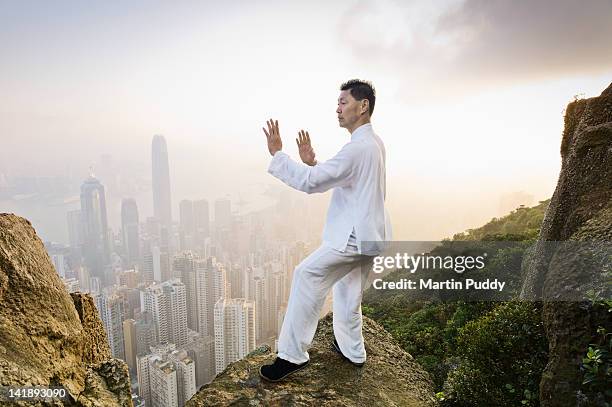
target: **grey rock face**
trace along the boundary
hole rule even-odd
[[[583,373],[579,370],[581,359],[588,345],[595,340],[595,333],[598,326],[612,327],[611,315],[602,313],[593,308],[588,301],[557,301],[554,297],[574,287],[599,281],[594,285],[603,296],[610,296],[610,288],[604,285],[606,266],[609,272],[610,245],[612,241],[612,84],[598,97],[574,101],[567,106],[561,149],[562,166],[557,185],[544,219],[538,242],[524,259],[523,268],[525,277],[521,297],[527,299],[544,298],[543,318],[549,342],[549,360],[540,384],[541,406],[577,406]],[[572,253],[546,250],[546,241],[572,241],[584,243],[585,251],[576,250]]]

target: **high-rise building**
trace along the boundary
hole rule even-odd
[[[180,276],[181,281],[184,283],[186,290],[187,316],[187,325],[189,329],[196,331],[198,330],[198,314],[196,288],[196,273],[194,259],[195,257],[191,251],[185,251],[175,255],[173,262],[173,269],[176,275]]]
[[[195,363],[184,350],[176,350],[174,343],[163,347],[155,347],[151,349],[152,353],[137,358],[137,372],[139,387],[139,395],[144,399],[147,406],[162,407],[183,407],[188,400],[196,393]]]
[[[159,261],[154,254],[155,250],[151,250],[154,249],[150,247],[146,249],[143,255],[142,274],[142,280],[145,285],[149,285],[155,281],[156,270],[156,266],[159,267]]]
[[[171,193],[169,167],[167,144],[165,138],[160,135],[154,135],[152,142],[152,182],[153,196],[154,216],[160,221],[162,225],[169,229],[172,223],[171,206]]]
[[[67,213],[68,236],[69,240],[70,252],[69,256],[71,267],[75,269],[81,268],[83,260],[82,255],[82,248],[84,241],[83,221],[81,211],[79,210],[74,210]],[[88,290],[89,282],[81,281],[81,286]]]
[[[257,315],[256,325],[255,330],[257,343],[260,343],[270,335],[270,323],[269,316],[271,311],[269,298],[267,296],[269,282],[262,276],[255,276],[251,282],[253,289],[254,297],[253,299]]]
[[[125,360],[124,338],[123,333],[124,307],[124,301],[122,297],[115,294],[109,295],[105,293],[96,296],[96,305],[105,329],[112,356],[119,359]]]
[[[144,311],[135,316],[134,331],[136,346],[136,356],[142,356],[150,353],[150,347],[158,343],[156,327],[151,312]]]
[[[257,344],[259,345],[266,342],[270,344],[270,338],[274,337],[278,334],[277,323],[279,310],[286,301],[287,297],[285,279],[285,273],[282,269],[282,264],[278,262],[270,262],[261,267],[247,268],[245,275],[246,287],[245,298],[254,301],[257,317],[256,326]]]
[[[246,298],[245,279],[245,273],[242,271],[244,270],[240,264],[235,264],[227,270],[228,288],[228,298]]]
[[[80,289],[84,292],[88,292],[92,293],[93,292],[91,284],[91,277],[89,271],[86,267],[79,266],[76,270],[76,277],[79,282]]]
[[[193,202],[190,200],[182,200],[179,205],[179,218],[180,223],[179,228],[179,242],[181,250],[190,250],[194,249],[195,235],[195,230],[194,213]]]
[[[136,314],[140,311],[140,290],[136,288],[129,288],[126,286],[115,286],[113,289],[114,293],[119,296],[123,299],[124,309],[124,319],[134,319]]]
[[[214,311],[215,337],[215,361],[217,374],[224,370],[227,365],[232,362],[240,359],[255,349],[255,307],[253,302],[243,299],[229,299],[221,298],[216,302]]]
[[[154,282],[161,282],[169,280],[173,277],[170,265],[169,253],[163,248],[156,246],[151,246],[146,249],[143,256],[143,281],[147,284]]]
[[[69,243],[72,248],[80,248],[83,243],[84,236],[82,215],[80,210],[68,211],[67,215],[68,231]]]
[[[150,375],[150,356],[148,353],[145,355],[137,355],[137,377],[138,383],[139,395],[145,402],[145,406],[151,406],[152,404],[151,396]]]
[[[188,343],[183,347],[194,361],[196,366],[196,388],[197,388],[212,381],[216,374],[215,363],[214,338],[210,336],[206,336],[194,331],[189,331],[188,336]]]
[[[132,267],[135,265],[139,264],[140,256],[139,219],[137,205],[135,199],[123,199],[121,207],[122,233],[122,237],[125,259],[125,263],[127,267]]]
[[[139,394],[145,401],[145,406],[162,407],[178,407],[177,380],[176,370],[170,361],[164,361],[161,355],[154,354],[143,356],[138,358],[137,367],[137,374],[139,386]]]
[[[215,201],[215,226],[218,231],[229,228],[231,225],[231,201],[226,198],[220,198]]]
[[[161,223],[157,218],[153,217],[147,217],[145,221],[145,229],[144,231],[147,236],[149,240],[159,240],[161,235]]]
[[[193,201],[189,200],[183,200],[179,203],[180,221],[180,226],[183,231],[189,234],[193,234],[194,230],[195,230],[194,213]]]
[[[173,365],[177,373],[177,391],[178,405],[182,407],[195,393],[197,388],[196,385],[196,369],[194,361],[190,358],[185,350],[175,350],[168,354],[167,358]]]
[[[89,291],[92,296],[98,295],[102,292],[101,287],[100,280],[98,277],[90,276],[89,279]]]
[[[86,266],[90,269],[93,276],[100,278],[103,285],[110,283],[110,277],[106,271],[110,264],[110,239],[107,220],[107,214],[104,187],[92,174],[81,184],[81,193],[80,197],[81,207],[81,212],[83,223],[83,251]]]
[[[216,302],[221,298],[226,297],[226,276],[224,267],[213,258],[209,257],[208,259],[195,261],[196,275],[196,298],[198,310],[198,332],[204,335],[214,336],[214,307]]]
[[[205,238],[210,236],[210,224],[209,205],[207,200],[201,199],[203,200],[197,200],[193,202],[194,221],[196,234],[198,234]]]
[[[268,278],[269,283],[268,286],[269,310],[270,313],[267,317],[269,321],[270,336],[277,337],[280,332],[278,325],[278,314],[286,300],[285,285],[285,276],[283,272],[279,271],[275,271],[270,274]]]
[[[128,288],[137,288],[141,282],[142,277],[142,273],[136,269],[127,269],[117,273],[116,274],[117,283],[121,286],[124,286]]]
[[[135,323],[135,319],[128,319],[123,322],[123,332],[124,342],[125,356],[125,360],[131,372],[136,372],[136,361],[137,349]]]
[[[154,284],[141,291],[141,310],[146,311],[151,313],[156,329],[156,340],[158,344],[173,343],[180,347],[187,342],[187,316],[186,293],[185,286],[179,279],[174,279],[157,284]]]
[[[207,257],[211,255],[207,250],[207,246],[210,241],[210,223],[209,206],[208,201],[201,199],[203,200],[197,200],[193,202],[194,222],[194,238],[193,245],[196,252],[203,257]]]

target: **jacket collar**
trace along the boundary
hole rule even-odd
[[[362,125],[353,131],[351,135],[351,141],[354,141],[362,138],[373,132],[371,123],[367,123]]]

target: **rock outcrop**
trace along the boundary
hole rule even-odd
[[[62,386],[69,392],[65,399],[21,401],[18,405],[122,406],[132,406],[128,369],[125,362],[111,358],[103,326],[91,297],[86,294],[69,294],[55,271],[43,245],[32,226],[27,220],[11,214],[0,214],[0,387],[37,386]]]
[[[355,367],[332,350],[333,333],[331,313],[321,320],[312,345],[309,350],[310,364],[283,382],[269,383],[261,380],[257,371],[261,365],[273,361],[276,356],[269,348],[260,348],[243,359],[231,364],[209,384],[202,387],[187,403],[187,407],[232,405],[239,406],[430,406],[435,405],[433,385],[427,372],[406,352],[394,340],[382,327],[372,320],[364,317],[363,331],[368,360],[362,368]]]
[[[549,342],[549,359],[540,384],[540,398],[542,407],[586,405],[590,403],[579,391],[582,382],[581,361],[589,344],[594,342],[598,326],[612,327],[611,313],[602,312],[587,301],[562,301],[566,291],[598,280],[603,282],[592,286],[605,298],[610,297],[610,287],[603,284],[605,269],[610,267],[609,260],[612,237],[612,84],[598,97],[574,101],[567,106],[561,148],[562,166],[556,189],[546,213],[538,241],[523,263],[523,269],[526,277],[521,294],[522,299],[544,299],[543,318]],[[549,241],[575,241],[574,248],[568,251],[550,250]],[[587,249],[589,258],[580,249],[580,243]],[[605,259],[603,263],[592,263],[593,258]]]

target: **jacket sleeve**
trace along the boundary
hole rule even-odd
[[[308,193],[324,192],[332,188],[346,186],[350,185],[355,172],[356,158],[356,151],[348,143],[331,159],[313,166],[308,166],[304,164],[298,163],[289,157],[286,153],[279,151],[275,154],[268,168],[268,172],[288,185],[295,189]]]

